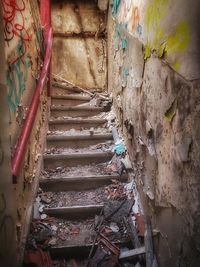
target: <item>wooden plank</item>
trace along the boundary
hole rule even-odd
[[[143,254],[145,254],[145,246],[142,247],[126,251],[121,251],[120,254],[119,259],[121,260],[125,259],[129,259],[140,255]]]

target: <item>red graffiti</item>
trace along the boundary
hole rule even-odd
[[[17,57],[12,63],[14,63],[19,59],[23,57],[26,52],[26,43],[27,41],[31,41],[32,37],[27,31],[25,27],[25,23],[24,14],[25,8],[26,8],[25,0],[2,0],[3,15],[4,27],[4,37],[5,41],[9,44],[10,41],[16,36],[16,37],[21,39],[21,46],[19,55]],[[27,0],[26,0],[27,3],[29,1]]]

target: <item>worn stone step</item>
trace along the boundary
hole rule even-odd
[[[66,167],[71,167],[79,165],[85,165],[89,164],[94,163],[106,162],[110,160],[114,154],[115,153],[108,151],[110,152],[85,152],[69,153],[49,154],[44,155],[44,167],[47,168]]]
[[[104,111],[104,108],[100,107],[84,106],[76,106],[72,107],[62,106],[51,106],[51,116],[54,117],[60,117],[64,116],[73,117],[86,117],[98,115],[100,113]]]
[[[89,129],[92,127],[99,127],[105,124],[107,121],[106,119],[96,118],[51,118],[49,121],[49,126],[50,130],[67,130],[74,129],[78,130],[85,129]]]
[[[72,86],[68,85],[68,86],[59,82],[53,82],[52,85],[52,89],[53,95],[64,94],[62,95],[73,94],[77,94],[75,93],[80,94],[81,92],[79,91],[81,90],[76,87],[77,86]]]
[[[47,178],[42,178],[40,181],[40,187],[45,191],[59,192],[60,191],[77,191],[82,190],[80,191],[102,187],[100,186],[111,184],[113,179],[114,180],[119,180],[123,182],[127,181],[127,175],[120,176],[117,174],[113,174],[115,175],[105,175],[87,176],[85,177],[81,176],[75,177],[71,177],[53,178],[55,177]]]
[[[104,206],[103,204],[98,204],[100,205],[94,204],[96,205],[86,205],[78,206],[62,207],[46,208],[44,209],[44,213],[50,216],[68,219],[72,220],[75,219],[81,219],[93,217],[96,215],[100,214]]]
[[[70,258],[87,259],[91,250],[93,243],[85,244],[81,244],[81,243],[77,245],[69,244],[69,245],[51,246],[50,251],[51,257],[55,259],[61,258],[65,258],[69,259]],[[120,248],[121,247],[131,247],[131,244],[129,240],[127,239],[123,239],[125,240],[119,240],[113,243]],[[94,247],[94,251],[96,251],[98,244],[99,243],[95,243]]]
[[[85,103],[89,102],[91,99],[91,97],[89,96],[78,94],[70,94],[66,95],[54,95],[51,97],[51,101],[52,105],[57,105],[72,106],[76,106]]]
[[[62,148],[60,147],[66,148],[64,147],[73,148],[81,148],[100,143],[113,139],[113,137],[111,133],[103,134],[93,134],[87,133],[87,134],[67,135],[48,135],[47,138],[47,148],[54,148],[52,147],[58,148]]]

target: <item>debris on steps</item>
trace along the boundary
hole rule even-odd
[[[96,101],[95,97],[99,99],[95,94],[87,98],[80,93],[78,94],[73,93],[54,97],[49,124],[50,128],[47,137],[47,148],[44,154],[44,168],[41,172],[38,191],[33,210],[33,217],[27,242],[25,258],[24,257],[25,266],[44,266],[48,267],[57,266],[78,266],[91,267],[100,266],[105,267],[124,266],[145,266],[150,267],[155,259],[152,242],[151,231],[149,220],[144,218],[135,184],[133,180],[134,176],[123,139],[119,136],[115,124],[115,117],[111,109],[110,113],[110,102],[105,96],[106,100]],[[56,118],[55,110],[63,111],[63,116]],[[70,117],[74,111],[78,111],[78,117]],[[74,105],[70,105],[72,100],[79,101]],[[92,113],[94,109],[98,110],[98,114]]]

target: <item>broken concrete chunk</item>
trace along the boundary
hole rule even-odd
[[[56,232],[58,228],[56,225],[52,225],[51,228],[52,230]]]
[[[47,218],[47,214],[41,214],[41,216],[40,216],[42,220],[46,219]]]
[[[46,204],[50,204],[51,203],[51,199],[47,197],[44,195],[42,196],[41,197],[41,201]]]
[[[49,242],[48,244],[52,246],[56,245],[57,241],[57,240],[54,236]]]
[[[111,230],[115,233],[119,232],[119,228],[117,224],[118,223],[112,222],[111,221],[110,226]]]
[[[42,213],[44,209],[44,205],[41,205],[39,208],[39,212]]]

